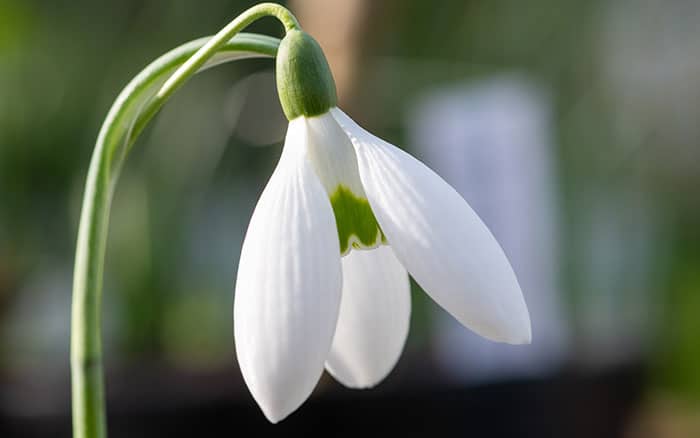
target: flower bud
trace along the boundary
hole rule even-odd
[[[308,34],[299,30],[290,30],[281,42],[277,53],[276,66],[276,79],[279,97],[284,113],[289,121],[301,116],[309,117],[324,114],[331,108],[336,106],[337,102],[335,83],[326,59],[318,43]]]

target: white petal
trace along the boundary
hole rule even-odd
[[[330,198],[332,207],[335,213],[342,254],[345,255],[351,248],[362,249],[376,248],[381,242],[381,232],[366,198],[360,178],[355,151],[351,141],[331,113],[327,112],[319,116],[306,118],[308,137],[308,158]]]
[[[332,113],[349,136],[356,150],[361,180],[374,213],[397,257],[420,285],[433,299],[466,326],[488,339],[515,344],[529,343],[531,339],[530,319],[517,279],[503,251],[491,233],[462,197],[449,185],[425,165],[401,150],[366,132],[340,110],[333,108]]]
[[[348,137],[330,112],[319,116],[306,118],[308,132],[309,158],[316,172],[329,195],[333,195],[340,185],[345,186],[357,196],[365,197],[359,174],[353,146]]]
[[[340,313],[331,351],[326,364],[326,368],[330,374],[347,387],[356,388],[367,388],[375,385],[385,378],[395,365],[403,349],[409,328],[410,310],[410,285],[407,272],[396,258],[390,246],[381,246],[372,250],[353,250],[342,259],[343,285]]]
[[[306,127],[301,118],[290,123],[283,154],[254,211],[243,245],[237,279],[234,309],[235,342],[238,360],[246,384],[268,419],[274,423],[284,418],[299,407],[311,393],[322,373],[325,360],[330,349],[338,315],[342,282],[338,240],[332,209],[327,195],[306,158]]]

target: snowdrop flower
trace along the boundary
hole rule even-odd
[[[531,335],[529,314],[513,270],[498,243],[481,220],[457,192],[430,169],[404,151],[366,132],[336,106],[335,86],[326,60],[315,40],[300,30],[291,30],[282,41],[277,56],[277,83],[283,110],[290,121],[281,157],[255,208],[243,245],[235,289],[234,322],[236,352],[245,382],[267,418],[274,423],[283,419],[307,400],[325,368],[337,381],[351,388],[367,388],[376,385],[391,371],[400,356],[409,328],[410,305],[409,274],[440,305],[464,325],[489,340],[514,344],[530,343]]]

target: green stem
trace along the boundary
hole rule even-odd
[[[167,80],[163,86],[156,94],[152,100],[142,112],[134,127],[134,132],[136,136],[140,133],[147,123],[157,112],[172,94],[190,77],[199,70],[214,53],[235,35],[254,21],[266,16],[274,16],[283,23],[286,32],[300,28],[298,21],[286,8],[274,3],[262,3],[247,10],[236,18],[220,31],[175,71]]]
[[[79,228],[74,272],[71,331],[71,355],[73,434],[75,438],[101,438],[106,436],[106,427],[101,338],[101,298],[105,251],[112,194],[120,168],[129,150],[148,123],[173,93],[197,72],[220,63],[251,57],[275,57],[279,43],[279,39],[253,34],[238,34],[246,25],[265,16],[274,16],[284,24],[286,30],[298,28],[298,23],[291,13],[279,5],[266,3],[251,8],[235,19],[214,37],[195,40],[166,53],[148,66],[131,81],[119,95],[109,112],[101,128],[92,157],[86,183]]]

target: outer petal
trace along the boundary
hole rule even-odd
[[[372,208],[381,227],[398,258],[425,291],[439,304],[466,326],[488,339],[515,344],[531,342],[531,332],[529,314],[515,275],[503,251],[491,233],[462,197],[442,179],[422,163],[401,150],[366,132],[340,110],[333,108],[333,114],[349,136],[356,150],[361,180]]]
[[[410,285],[407,272],[396,258],[391,248],[387,246],[381,246],[372,250],[353,250],[342,259],[343,277],[343,284],[340,314],[330,354],[326,363],[326,370],[345,386],[353,388],[365,388],[374,386],[386,377],[393,368],[402,352],[409,329],[410,309]]]
[[[298,119],[290,123],[282,156],[254,211],[243,245],[237,279],[234,312],[235,341],[238,360],[246,384],[268,419],[274,423],[284,418],[300,406],[311,393],[322,373],[324,362],[329,352],[338,316],[342,281],[338,239],[332,209],[326,193],[306,158],[306,128],[303,120]]]

